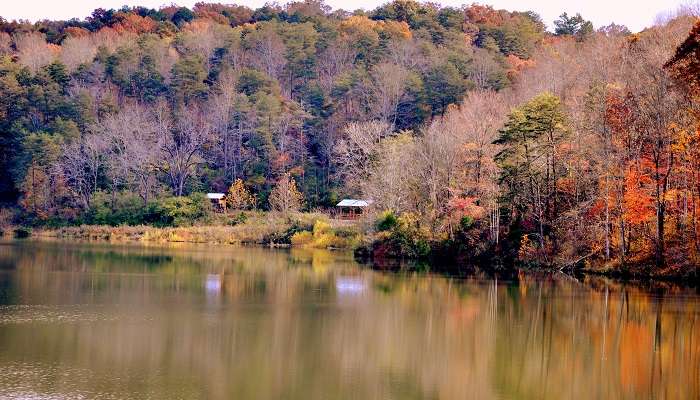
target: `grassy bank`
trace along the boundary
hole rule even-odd
[[[352,249],[361,241],[361,235],[358,229],[352,224],[331,219],[325,214],[317,213],[292,213],[286,214],[267,212],[244,212],[234,216],[220,215],[210,219],[206,225],[202,224],[174,227],[158,227],[142,225],[133,226],[84,225],[53,228],[37,227],[27,231],[31,237],[91,241],[106,241],[121,242],[125,241],[163,243],[253,244],[275,246],[292,246],[312,248]],[[5,229],[6,236],[24,231],[17,228]]]

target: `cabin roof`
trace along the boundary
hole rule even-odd
[[[335,206],[340,207],[367,207],[370,205],[371,201],[362,200],[354,199],[343,199]]]
[[[207,195],[206,195],[208,199],[214,199],[219,200],[225,197],[225,194],[223,193],[207,193]]]

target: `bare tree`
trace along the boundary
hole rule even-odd
[[[90,207],[93,194],[97,191],[99,182],[100,174],[104,172],[109,151],[109,144],[105,137],[99,134],[89,133],[84,135],[81,139],[68,143],[63,150],[63,154],[59,162],[60,169],[66,179],[67,185],[78,197],[86,209]]]
[[[38,70],[42,67],[51,63],[55,57],[55,53],[46,42],[43,34],[34,31],[33,33],[19,34],[14,39],[20,62],[34,72]]]
[[[373,200],[372,207],[381,210],[391,210],[398,213],[405,212],[414,212],[418,210],[421,202],[420,194],[415,189],[418,185],[415,169],[415,161],[416,144],[414,139],[408,132],[384,140],[378,153],[377,162],[373,164],[368,178],[361,183],[361,190],[363,198]]]
[[[374,67],[371,73],[371,81],[367,83],[366,93],[370,107],[375,117],[390,125],[392,131],[398,116],[398,111],[400,104],[404,101],[410,73],[407,69],[399,65],[387,63],[383,63]]]
[[[162,103],[156,109],[156,129],[165,157],[163,161],[164,171],[168,176],[173,193],[178,196],[182,196],[185,190],[185,186],[190,177],[196,172],[196,168],[202,161],[202,152],[205,146],[212,141],[211,126],[204,112],[196,107],[190,105],[188,110],[181,110],[171,113],[167,106]]]
[[[69,71],[73,71],[78,68],[81,64],[92,62],[96,54],[97,50],[92,37],[88,36],[82,36],[80,37],[68,37],[63,41],[59,58]]]
[[[331,44],[323,53],[319,58],[317,68],[319,79],[321,86],[326,92],[330,92],[337,77],[344,72],[352,68],[354,60],[357,55],[357,50],[352,47],[347,41],[336,41]]]
[[[431,222],[437,223],[446,213],[448,203],[452,196],[452,189],[462,167],[458,164],[459,158],[460,139],[456,127],[450,124],[444,119],[438,119],[431,124],[417,144],[415,159],[415,171],[418,176],[421,186],[420,191],[425,195],[426,213]]]
[[[274,23],[270,22],[259,23],[256,30],[246,35],[245,39],[245,43],[248,50],[248,60],[250,64],[256,66],[267,73],[270,76],[276,78],[281,81],[282,75],[286,62],[284,55],[286,48],[280,36],[276,31]]]
[[[138,104],[127,104],[116,114],[108,116],[94,126],[92,130],[104,136],[111,144],[112,155],[109,160],[110,175],[114,181],[120,181],[134,187],[145,204],[147,204],[157,183],[157,169],[163,159],[162,142],[162,136],[158,136],[158,125],[151,111],[145,106]]]
[[[9,54],[12,52],[12,39],[10,35],[8,33],[4,32],[0,32],[0,55]]]
[[[390,134],[390,128],[388,124],[378,121],[370,121],[359,123],[354,122],[347,125],[344,131],[344,134],[334,150],[333,156],[341,178],[346,184],[347,189],[358,193],[361,189],[361,183],[369,177],[373,166],[378,160],[378,154],[382,140]]]

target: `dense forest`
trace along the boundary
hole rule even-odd
[[[0,202],[0,219],[28,225],[152,223],[165,210],[197,208],[202,192],[229,192],[243,207],[316,210],[331,207],[342,197],[370,198],[376,211],[386,211],[379,224],[402,238],[406,253],[420,251],[421,244],[439,242],[456,252],[510,255],[524,263],[570,266],[585,261],[622,268],[636,264],[652,270],[691,274],[700,260],[700,159],[697,105],[700,98],[700,26],[692,12],[684,9],[638,34],[616,24],[597,28],[579,15],[562,14],[551,33],[536,12],[509,12],[476,3],[457,8],[400,0],[366,11],[333,10],[318,0],[250,8],[244,6],[199,3],[193,7],[98,9],[84,20],[25,22],[0,20]]]

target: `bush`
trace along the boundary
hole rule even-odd
[[[313,234],[314,236],[318,236],[332,232],[331,225],[328,223],[324,221],[320,220],[316,220],[313,226]]]
[[[417,217],[411,213],[404,214],[397,218],[393,213],[385,212],[377,225],[378,229],[382,228],[380,233],[376,241],[372,245],[371,255],[385,258],[402,258],[423,259],[430,256],[432,249],[430,243],[430,232],[421,226]]]
[[[356,246],[359,242],[359,235],[355,232],[349,230],[335,231],[328,222],[319,219],[314,222],[312,231],[305,230],[296,232],[291,236],[291,244],[297,246],[302,246],[312,248],[324,249],[331,248],[351,248]]]
[[[206,222],[211,213],[211,206],[209,201],[203,193],[196,193],[189,196],[184,197],[173,197],[167,198],[160,202],[159,206],[164,220],[168,225],[177,226],[190,226],[197,222]]]
[[[311,243],[313,239],[313,235],[311,232],[307,231],[303,231],[301,232],[297,232],[292,235],[291,240],[291,244],[297,246],[303,246],[307,245]]]
[[[114,199],[103,193],[97,193],[94,198],[92,206],[85,216],[83,222],[92,225],[104,225],[115,226],[128,225],[132,226],[139,225],[151,225],[159,227],[176,226],[190,226],[198,222],[206,222],[211,214],[211,208],[209,200],[202,194],[195,194],[185,197],[169,197],[151,202],[145,206],[140,198],[132,194],[120,194]]]
[[[13,231],[15,239],[16,238],[27,238],[32,235],[31,234],[31,230],[28,228],[27,228],[22,227],[18,228]]]
[[[234,226],[238,225],[243,224],[248,220],[248,218],[246,214],[242,212],[241,212],[228,219],[227,224],[230,226]]]
[[[387,231],[392,229],[398,224],[398,220],[395,214],[391,211],[385,211],[382,215],[377,222],[376,227],[378,231]]]

